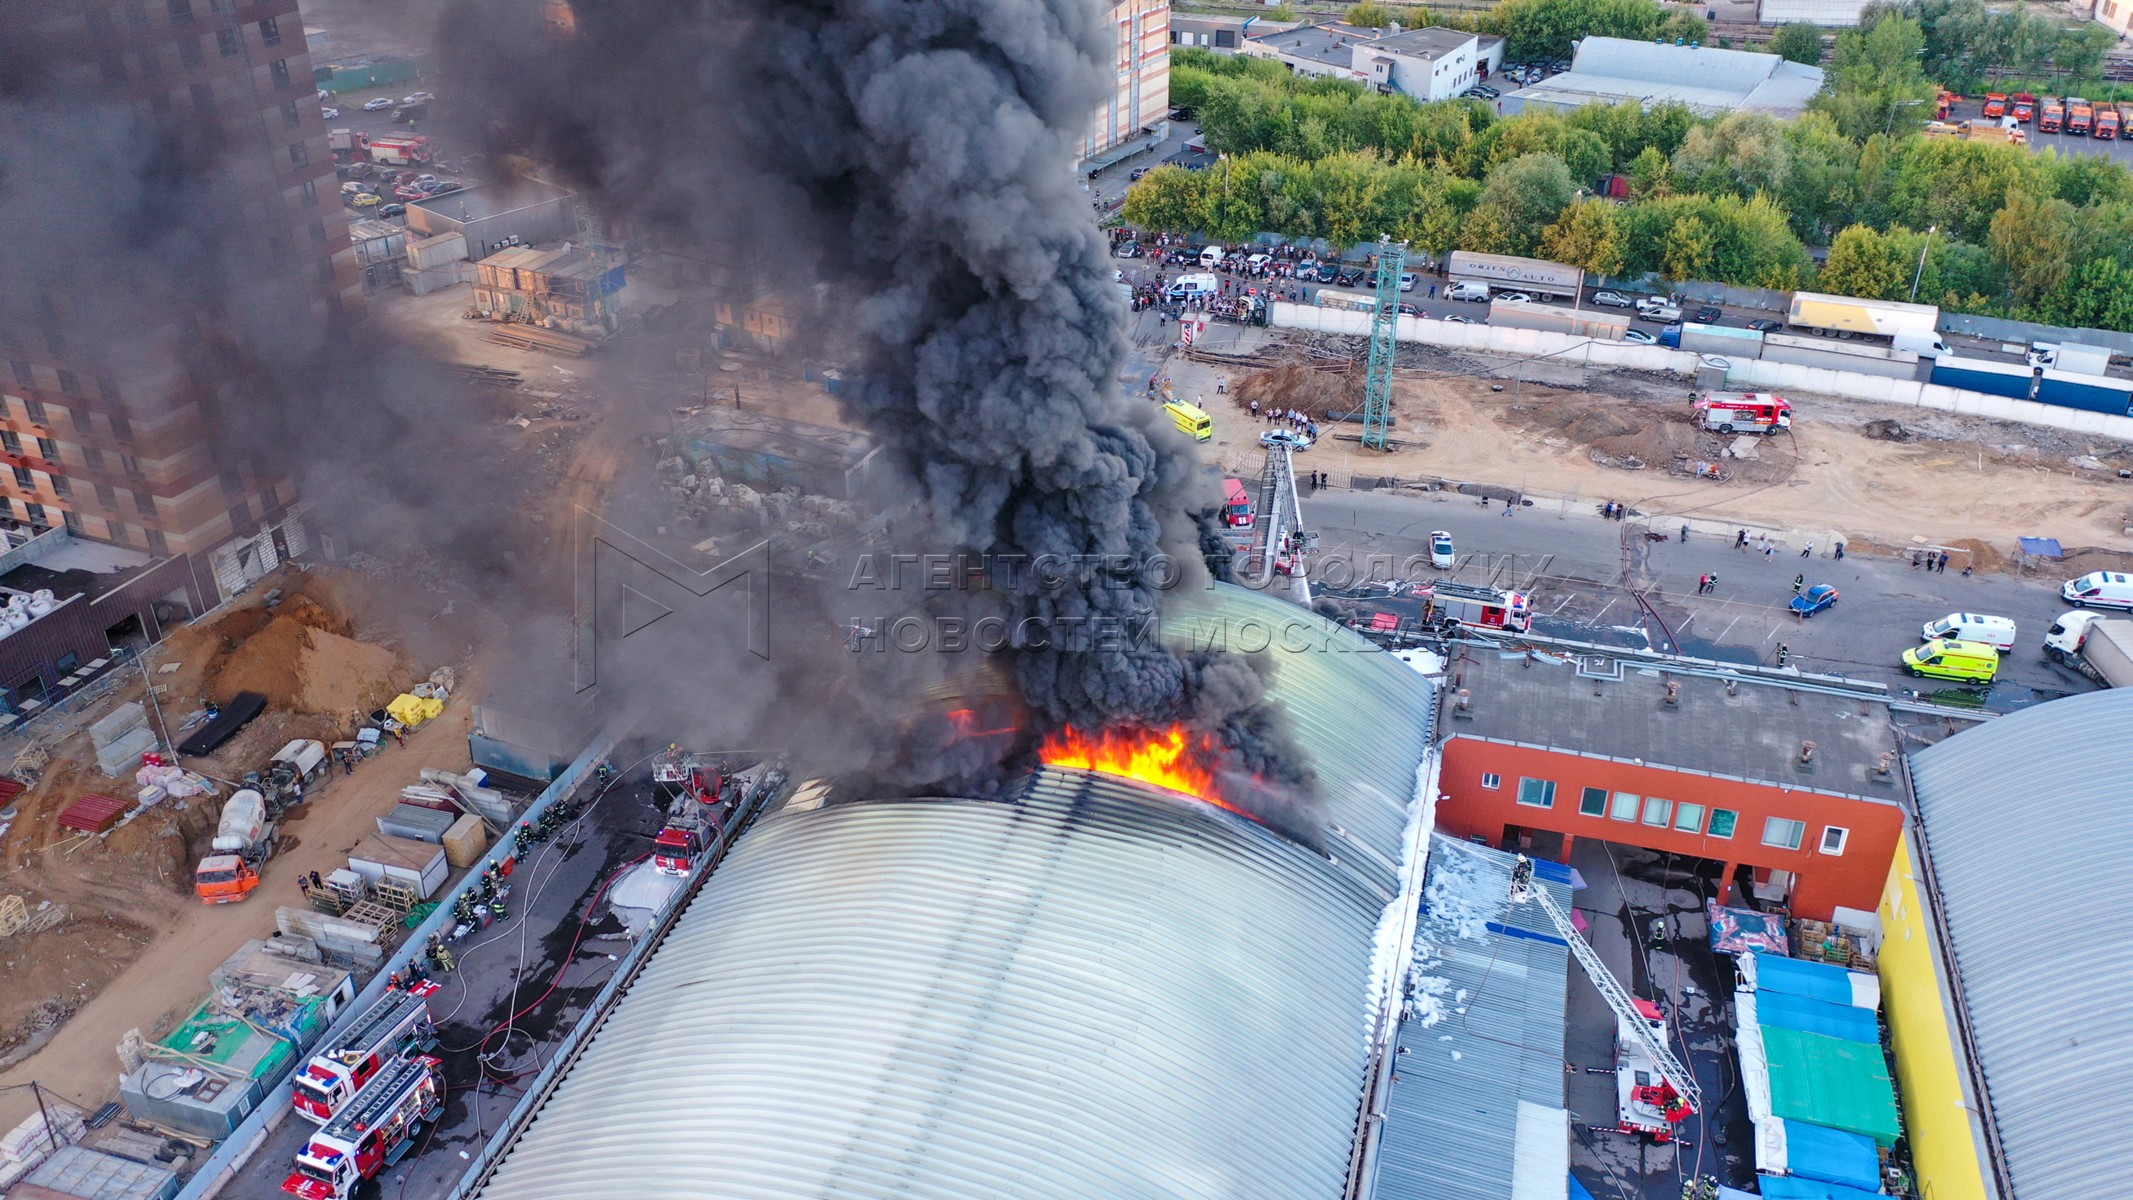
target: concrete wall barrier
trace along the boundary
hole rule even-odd
[[[2133,417],[2068,408],[1913,381],[1757,359],[1729,359],[1728,384],[1741,390],[1779,390],[1921,408],[2006,421],[2133,442]],[[1694,379],[1699,355],[1667,348],[1597,340],[1541,330],[1513,329],[1401,315],[1395,330],[1396,339],[1447,348],[1596,367],[1665,372]],[[1371,314],[1276,301],[1271,314],[1271,325],[1367,338]]]

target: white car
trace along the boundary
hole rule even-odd
[[[1245,264],[1248,269],[1257,269],[1271,262],[1271,256],[1264,254],[1253,254],[1246,258]]]
[[[1403,271],[1399,277],[1399,290],[1403,292],[1411,292],[1415,290],[1419,282],[1419,278],[1416,273]]]
[[[339,108],[328,106],[322,107],[322,117],[327,120],[331,120],[338,119],[341,114]]]
[[[400,104],[409,105],[427,103],[435,99],[434,93],[426,91],[418,91],[402,98]]]
[[[383,111],[395,107],[395,101],[385,97],[378,97],[364,103],[361,108],[367,112]]]
[[[1447,531],[1437,530],[1430,533],[1430,559],[1432,568],[1448,570],[1454,568],[1456,555],[1452,534]]]
[[[1505,304],[1525,304],[1531,302],[1531,298],[1528,294],[1516,292],[1499,294],[1493,298],[1498,302]]]
[[[1594,293],[1591,301],[1596,305],[1610,307],[1629,308],[1634,307],[1633,302],[1625,296],[1613,291],[1602,290]]]
[[[1629,344],[1644,345],[1657,345],[1657,338],[1644,330],[1632,327],[1625,330],[1623,340]]]
[[[2057,353],[2057,346],[2036,342],[2025,353],[2025,363],[2032,368],[2043,367],[2050,367],[2055,364]]]
[[[1270,430],[1262,433],[1260,441],[1264,447],[1284,447],[1296,451],[1308,449],[1311,445],[1311,439],[1304,434],[1283,430]]]

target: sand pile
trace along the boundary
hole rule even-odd
[[[1361,407],[1364,374],[1296,365],[1279,367],[1251,375],[1238,382],[1230,391],[1235,406],[1246,409],[1252,401],[1259,401],[1262,410],[1294,408],[1317,418],[1332,412],[1347,412]]]
[[[408,673],[392,651],[346,637],[347,624],[313,601],[300,595],[291,599],[232,650],[221,663],[208,692],[222,701],[243,690],[264,693],[271,705],[288,710],[336,716],[370,711],[390,699]],[[238,612],[224,622],[246,615]]]

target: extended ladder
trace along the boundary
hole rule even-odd
[[[1548,916],[1605,1001],[1620,1019],[1619,1024],[1629,1029],[1663,1075],[1696,1111],[1703,1111],[1700,1093],[1694,1077],[1667,1046],[1663,1037],[1654,1033],[1650,1022],[1637,1008],[1633,999],[1544,888],[1535,885],[1531,860],[1521,855],[1513,871],[1511,895],[1513,902],[1533,901]]]

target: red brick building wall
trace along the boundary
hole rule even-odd
[[[1792,905],[1795,915],[1826,921],[1836,906],[1875,910],[1905,822],[1896,784],[1886,800],[1812,792],[1812,776],[1804,775],[1799,789],[1456,735],[1444,744],[1437,824],[1446,833],[1501,845],[1509,827],[1560,833],[1566,859],[1576,838],[1589,837],[1723,862],[1729,892],[1738,865],[1794,873]],[[1719,812],[1734,813],[1729,834],[1714,833],[1714,820]],[[1787,845],[1797,832],[1797,849]]]

